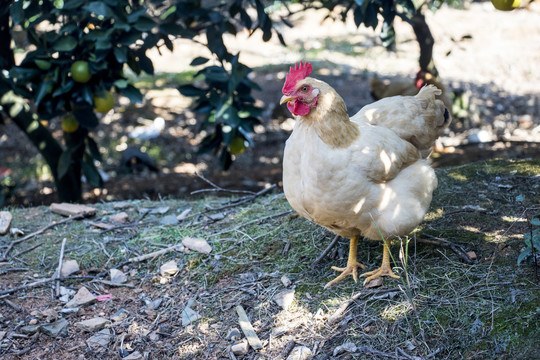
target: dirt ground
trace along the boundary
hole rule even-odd
[[[265,109],[261,124],[254,135],[256,146],[238,157],[230,171],[223,173],[212,155],[195,153],[202,136],[197,131],[196,119],[189,109],[190,99],[181,97],[175,88],[177,83],[157,78],[157,89],[146,91],[144,105],[129,105],[121,98],[116,112],[107,114],[94,134],[100,145],[104,160],[100,167],[110,178],[103,189],[87,189],[84,196],[87,202],[108,201],[146,197],[153,199],[166,196],[182,196],[207,185],[193,174],[197,171],[224,187],[253,189],[281,182],[281,157],[284,143],[294,124],[286,110],[277,106],[284,75],[290,65],[299,60],[311,60],[318,77],[330,83],[345,99],[351,114],[373,100],[370,95],[369,80],[375,76],[392,79],[412,78],[417,70],[418,45],[408,24],[397,22],[398,45],[396,53],[385,52],[374,32],[363,28],[357,30],[351,20],[345,24],[328,21],[320,26],[321,14],[311,13],[297,20],[298,26],[291,30],[282,29],[289,47],[283,48],[276,39],[264,44],[256,34],[249,38],[244,34],[226,40],[231,51],[241,50],[241,60],[255,69],[254,78],[264,90],[255,94],[259,105]],[[538,29],[540,13],[537,8],[506,13],[494,11],[489,3],[474,3],[469,10],[444,9],[426,15],[435,39],[434,58],[447,88],[465,102],[451,127],[441,139],[442,152],[434,154],[434,167],[453,165],[493,158],[538,158],[540,138],[540,35]],[[1,128],[0,149],[4,160],[2,167],[10,170],[16,187],[6,203],[14,205],[48,204],[55,200],[53,184],[36,151],[13,124],[9,123]],[[207,55],[204,48],[179,40],[176,53],[152,54],[157,72],[180,72],[189,70],[189,59],[197,55]],[[137,174],[123,174],[120,168],[122,152],[128,145],[147,151],[156,161],[160,169],[157,173],[147,171]],[[160,115],[165,119],[165,127],[159,137],[144,141],[131,139],[126,135],[136,127],[147,124]],[[59,130],[59,122],[52,121],[51,127]]]

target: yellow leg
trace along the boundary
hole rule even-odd
[[[385,240],[384,244],[383,253],[382,265],[379,269],[362,274],[361,277],[367,277],[364,282],[364,286],[372,280],[379,278],[383,276],[389,276],[393,278],[399,278],[399,276],[395,274],[392,270],[390,263],[390,254],[389,249],[391,244],[390,240]]]
[[[352,275],[356,283],[358,276],[358,267],[364,269],[367,267],[357,261],[357,256],[358,236],[355,236],[350,239],[350,246],[347,265],[345,268],[332,267],[333,270],[339,271],[343,272],[333,280],[329,282],[325,285],[325,289],[333,285],[338,282],[344,278],[348,275]]]

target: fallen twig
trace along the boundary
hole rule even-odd
[[[59,262],[58,267],[53,277],[57,279],[61,276],[61,271],[62,269],[65,246],[67,239],[68,238],[63,238],[59,257]],[[55,288],[56,293],[56,297],[60,297],[60,281],[58,280],[56,282],[56,290]]]
[[[251,347],[255,350],[259,350],[263,348],[262,344],[256,333],[253,328],[249,319],[244,309],[241,305],[237,305],[236,310],[239,317],[239,323],[240,327],[244,333]]]
[[[129,264],[130,263],[135,263],[145,261],[145,260],[154,258],[172,251],[180,250],[180,251],[184,249],[184,246],[181,244],[177,244],[167,248],[143,255],[128,259]]]
[[[0,291],[0,297],[16,292],[17,292],[31,288],[39,287],[57,280],[61,281],[68,280],[83,280],[94,279],[94,276],[71,276],[55,278],[53,275],[53,277],[39,280],[34,282],[23,285],[13,288],[5,290]]]
[[[399,291],[399,288],[392,288],[390,289],[386,289],[374,290],[364,289],[354,295],[349,299],[343,302],[335,312],[328,318],[327,323],[331,325],[337,322],[343,315],[348,306],[361,297],[370,295],[386,293]]]
[[[472,264],[473,261],[467,254],[463,249],[461,249],[459,245],[455,244],[443,239],[427,234],[422,234],[423,237],[428,237],[431,239],[420,238],[416,239],[416,242],[448,248],[458,255],[462,260],[468,264]]]
[[[250,196],[245,197],[232,202],[226,205],[222,206],[218,208],[207,208],[208,211],[219,211],[244,204],[248,202],[252,201],[258,197],[263,195],[278,187],[274,184],[269,187],[265,188],[262,190]]]
[[[62,224],[64,224],[73,220],[81,219],[86,216],[82,214],[78,214],[80,215],[71,216],[62,220],[50,224],[38,230],[19,239],[12,241],[8,247],[5,251],[0,261],[6,261],[9,254],[14,246],[31,238],[44,232],[47,230]]]
[[[311,264],[310,268],[313,270],[315,269],[318,264],[330,251],[333,247],[337,244],[340,237],[339,235],[336,235],[329,245],[328,245],[315,261]]]
[[[106,280],[99,279],[96,279],[91,281],[92,282],[96,282],[111,286],[116,287],[124,287],[135,288],[135,285],[131,283],[118,283]]]
[[[220,192],[218,191],[233,193],[238,193],[249,194],[253,195],[256,194],[252,191],[244,190],[231,190],[223,188],[217,185],[205,177],[201,174],[197,172],[196,174],[199,178],[207,183],[212,186],[212,189],[206,189],[196,190],[191,192],[191,195],[203,192]]]

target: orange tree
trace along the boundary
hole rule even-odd
[[[249,135],[259,113],[250,94],[252,88],[257,87],[246,76],[252,70],[238,62],[238,58],[227,51],[222,38],[224,33],[236,33],[237,29],[261,30],[265,41],[273,35],[272,24],[260,0],[234,0],[225,2],[190,0],[151,1],[113,0],[92,1],[78,0],[44,0],[40,1],[4,0],[0,9],[0,122],[8,117],[25,133],[44,158],[54,178],[59,199],[63,201],[81,201],[81,174],[85,175],[91,186],[102,186],[102,181],[94,162],[100,159],[99,149],[91,134],[101,120],[94,111],[105,112],[111,107],[111,91],[122,94],[134,102],[142,101],[142,93],[125,78],[124,70],[127,66],[137,74],[143,71],[150,74],[154,72],[153,64],[146,54],[147,50],[153,48],[173,50],[173,38],[178,37],[193,39],[196,35],[206,34],[208,47],[218,60],[215,65],[207,66],[200,73],[207,85],[203,90],[188,85],[180,88],[181,93],[199,96],[197,112],[204,114],[203,126],[214,125],[212,135],[203,142],[203,149],[215,149],[225,169],[232,161],[229,145],[235,140],[251,141]],[[23,60],[15,63],[11,36],[14,28],[23,29],[29,41]],[[54,138],[45,120],[62,117],[63,140]],[[200,66],[210,59],[196,58],[191,64]],[[245,10],[251,7],[256,9],[256,18],[252,19]]]

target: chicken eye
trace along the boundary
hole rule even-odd
[[[303,92],[307,92],[308,91],[308,87],[307,86],[303,86],[305,87],[302,87],[301,91]]]

